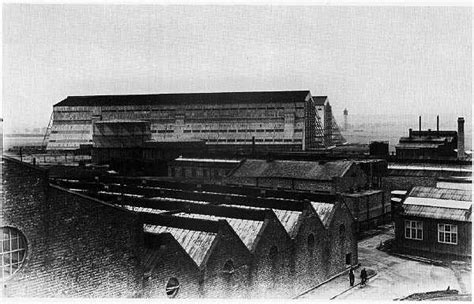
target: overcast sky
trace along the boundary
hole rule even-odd
[[[4,128],[46,127],[54,104],[71,95],[165,93],[269,90],[311,90],[313,95],[327,95],[337,116],[346,106],[351,114],[411,114],[432,115],[443,113],[470,117],[472,102],[472,35],[471,7],[351,7],[305,6],[184,6],[18,5],[3,5],[3,104]]]

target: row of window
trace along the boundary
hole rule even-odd
[[[269,138],[271,139],[255,139],[255,142],[302,142],[302,139],[283,139],[279,138],[277,139],[273,139]],[[233,142],[231,143],[238,142],[246,142],[251,143],[252,141],[252,139],[209,139],[208,142]]]
[[[225,130],[215,130],[217,129],[208,130],[204,129],[206,130],[184,130],[183,133],[241,133],[254,132],[261,133],[265,132],[269,133],[278,132],[284,132],[284,129],[243,129],[235,130],[237,129]],[[172,129],[169,129],[165,130],[152,130],[152,133],[172,133],[175,131]],[[303,132],[303,129],[295,129],[294,132],[297,133]]]
[[[457,245],[458,238],[457,231],[457,225],[447,224],[438,224],[438,243],[452,244]],[[405,238],[415,240],[423,240],[423,222],[419,221],[405,220]]]

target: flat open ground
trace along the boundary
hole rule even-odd
[[[382,241],[394,238],[393,227],[381,231],[377,234],[359,242],[359,261],[362,265],[356,271],[356,284],[360,282],[360,270],[364,267],[369,270],[374,270],[377,274],[369,280],[368,285],[363,288],[357,286],[351,289],[349,287],[349,280],[347,275],[343,275],[300,297],[306,299],[329,299],[334,298],[344,300],[391,300],[405,297],[411,294],[439,290],[444,290],[448,288],[458,290],[460,294],[471,293],[471,265],[464,263],[459,264],[453,263],[449,266],[436,266],[391,255],[376,249],[377,245]]]

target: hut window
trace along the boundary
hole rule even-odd
[[[315,240],[314,236],[312,233],[308,235],[307,241],[308,249],[312,249],[314,248]]]
[[[0,260],[2,260],[0,271],[0,281],[6,280],[12,275],[19,270],[23,263],[25,259],[27,248],[27,244],[26,239],[23,234],[19,231],[13,228],[6,227],[2,227],[2,231],[0,235],[1,240],[0,249]]]
[[[405,239],[423,240],[423,222],[419,221],[412,221],[409,220],[405,221]]]
[[[169,298],[175,298],[178,293],[180,286],[179,281],[175,278],[170,278],[166,286],[166,293]]]
[[[233,260],[229,260],[224,264],[223,271],[224,273],[229,274],[235,273],[234,272],[234,265],[232,261]]]
[[[457,245],[457,225],[443,224],[438,224],[438,242],[441,243],[453,244]]]

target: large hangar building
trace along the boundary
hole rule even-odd
[[[223,93],[197,93],[175,94],[133,95],[70,96],[53,106],[53,113],[48,132],[47,150],[76,150],[82,145],[93,145],[93,125],[98,122],[126,120],[146,121],[150,123],[151,140],[162,142],[178,142],[194,140],[202,140],[208,145],[233,148],[253,146],[267,146],[270,150],[299,151],[326,147],[344,142],[332,114],[331,107],[326,96],[314,96],[308,91],[235,92]]]

